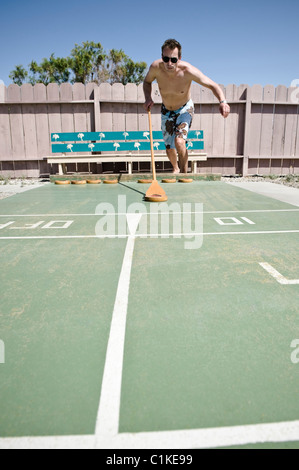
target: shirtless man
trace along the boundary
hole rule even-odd
[[[173,167],[173,173],[187,173],[188,169],[188,153],[186,147],[186,141],[194,113],[194,107],[191,97],[191,83],[194,81],[205,87],[209,88],[220,102],[219,111],[225,119],[230,114],[230,108],[219,85],[203,74],[200,70],[188,63],[181,60],[181,47],[180,43],[173,39],[167,39],[162,46],[162,58],[153,62],[144,80],[143,87],[145,98],[144,109],[151,109],[154,103],[151,96],[152,90],[152,81],[157,80],[162,99],[161,119],[162,123],[162,129],[167,155]],[[177,152],[179,159],[179,166],[177,160]]]

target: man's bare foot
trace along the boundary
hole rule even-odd
[[[173,169],[172,173],[175,174],[176,174],[180,173],[180,169],[178,168],[174,168],[176,169]]]

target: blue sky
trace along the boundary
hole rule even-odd
[[[134,0],[100,0],[96,1],[60,0],[42,1],[11,0],[1,4],[0,55],[0,78],[6,85],[10,84],[9,74],[19,63],[26,67],[33,59],[38,62],[54,53],[56,57],[68,56],[75,43],[80,44],[84,41],[100,42],[107,52],[112,48],[121,49],[135,61],[145,61],[148,65],[160,56],[160,48],[165,39],[173,37],[182,43],[183,50],[183,59],[191,63],[216,82],[224,85],[233,84],[290,85],[292,81],[299,78],[299,47],[298,34],[299,0],[285,0],[281,3],[268,0],[251,0],[247,2],[232,0],[221,1],[179,0],[152,0],[145,2]]]

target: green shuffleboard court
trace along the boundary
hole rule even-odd
[[[299,257],[298,253],[299,207],[248,191],[223,182],[194,181],[191,185],[179,183],[164,185],[169,200],[162,204],[144,202],[144,195],[148,186],[130,182],[108,185],[59,186],[50,184],[0,201],[0,392],[0,448],[150,448],[179,449],[206,448],[299,448]]]

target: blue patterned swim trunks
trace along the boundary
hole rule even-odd
[[[180,137],[187,140],[189,130],[191,126],[194,113],[194,105],[191,99],[188,102],[177,110],[172,111],[168,110],[162,103],[161,112],[161,125],[163,136],[164,142],[167,149],[175,149],[175,138]]]

